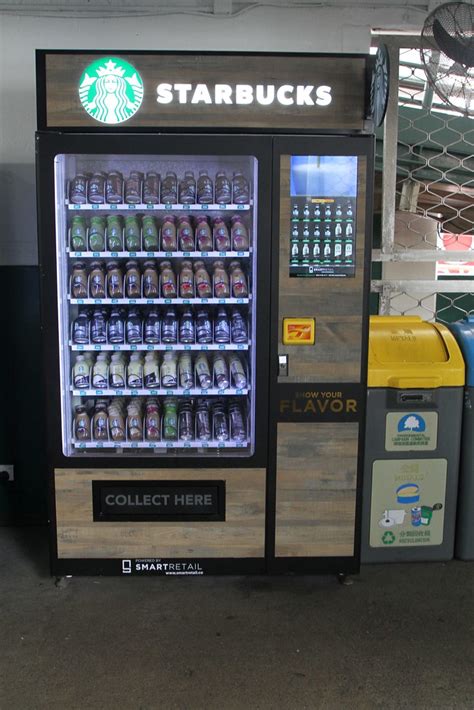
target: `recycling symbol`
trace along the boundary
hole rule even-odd
[[[390,531],[385,531],[382,537],[382,541],[384,545],[389,545],[393,544],[396,538],[394,533]]]

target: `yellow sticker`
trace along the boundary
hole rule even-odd
[[[315,318],[283,318],[283,344],[288,345],[314,345],[315,341]]]

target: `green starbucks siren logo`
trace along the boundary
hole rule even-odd
[[[85,70],[81,77],[79,87],[79,96],[84,109],[97,121],[110,125],[122,123],[134,115],[140,107],[143,99],[143,82],[139,74],[132,65],[121,59],[114,57],[106,57],[91,63]]]

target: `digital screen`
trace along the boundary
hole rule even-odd
[[[299,277],[315,277],[326,278],[355,276],[356,215],[358,158],[354,156],[291,156],[290,179],[290,261],[289,268],[290,276]]]

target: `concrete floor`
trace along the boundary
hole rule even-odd
[[[350,586],[342,586],[330,577],[279,578],[74,578],[58,588],[48,573],[45,529],[0,529],[0,709],[5,710],[73,710],[94,709],[132,710],[205,709],[404,708],[474,708],[474,564],[459,562],[366,567]]]

